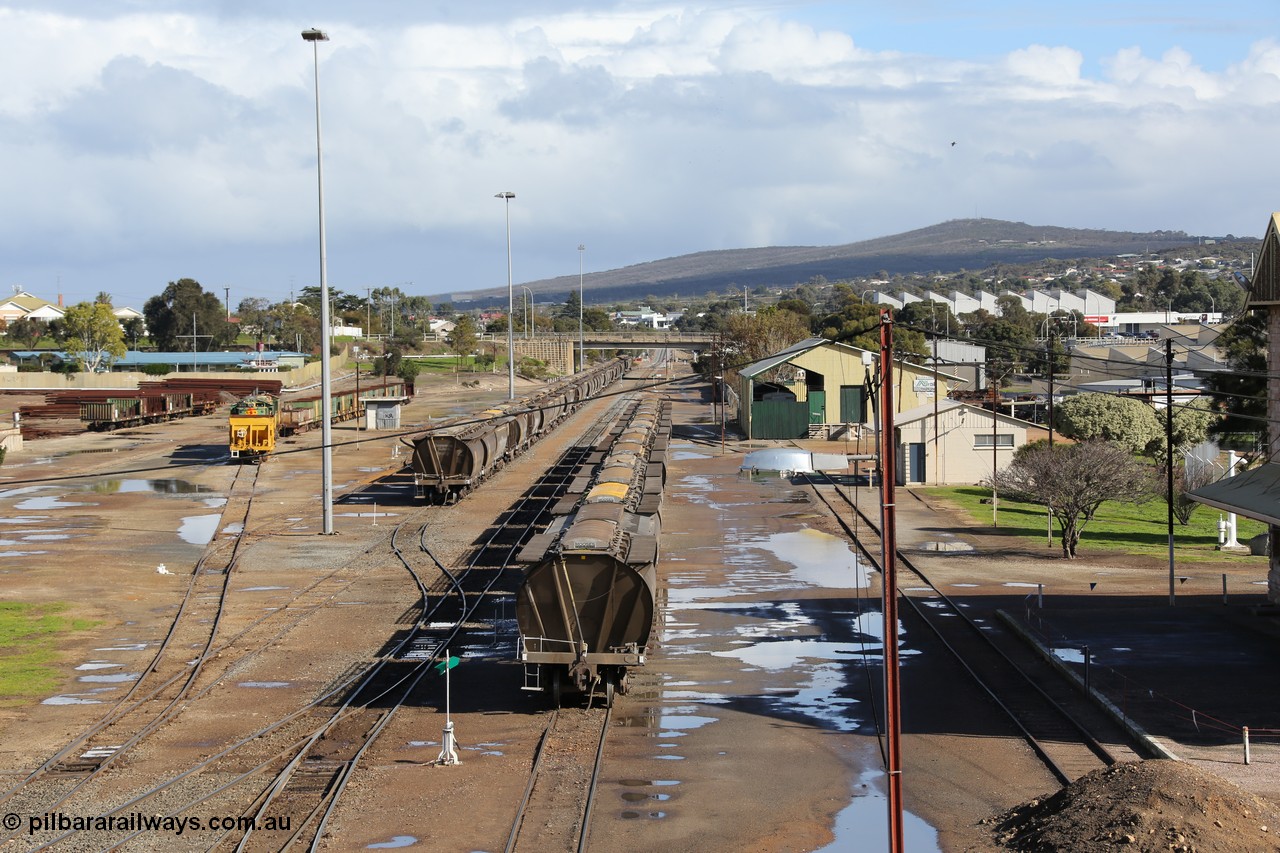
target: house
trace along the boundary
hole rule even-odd
[[[806,339],[771,356],[737,370],[738,423],[748,439],[785,439],[809,437],[859,437],[874,420],[870,399],[877,354],[852,346],[819,337]],[[942,397],[961,381],[960,377],[903,361],[895,362],[895,410],[902,411],[933,400],[936,375]]]
[[[18,291],[15,295],[0,302],[0,323],[7,325],[17,319],[28,318],[47,322],[61,318],[65,314],[65,310],[59,306],[34,296],[24,291]]]
[[[939,485],[977,484],[1008,465],[1017,449],[1028,443],[1048,436],[1048,430],[1032,423],[1003,414],[993,414],[991,410],[949,399],[940,399],[935,403],[929,403],[897,413],[894,419],[895,438],[897,446],[897,484],[902,485],[922,484]]]

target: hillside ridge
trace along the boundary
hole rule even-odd
[[[791,286],[819,276],[834,281],[878,274],[949,273],[987,268],[995,264],[1090,258],[1149,252],[1194,245],[1198,238],[1181,231],[1129,232],[1034,225],[1020,222],[981,218],[952,220],[903,233],[832,246],[785,246],[708,250],[591,273],[584,290],[589,294],[586,302],[627,301],[649,296],[688,295],[762,285]],[[435,295],[433,301],[450,301],[457,307],[470,307],[506,298],[505,287]],[[577,274],[522,283],[535,293],[563,298],[580,286]]]

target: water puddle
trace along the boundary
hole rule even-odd
[[[78,676],[76,680],[86,683],[123,683],[135,681],[141,677],[141,673],[119,673],[108,675],[94,675]]]
[[[103,494],[122,493],[191,494],[207,493],[215,491],[210,487],[178,479],[123,479],[121,480],[103,480],[96,483],[91,487],[94,492]]]
[[[48,520],[49,516],[16,516],[8,518],[0,518],[0,524],[33,524]]]
[[[758,549],[772,553],[776,558],[795,567],[791,574],[793,581],[810,586],[838,589],[865,588],[869,586],[867,571],[847,541],[818,530],[808,528],[797,531],[774,534],[761,541],[736,546],[741,550]]]
[[[130,643],[128,644],[110,647],[95,648],[94,651],[141,651],[146,649],[147,643]]]
[[[39,550],[33,551],[8,551],[0,552],[0,557],[24,557],[47,554],[49,551]]]
[[[835,838],[832,843],[814,851],[814,853],[844,853],[851,850],[889,850],[887,819],[888,806],[885,796],[870,784],[871,774],[867,774],[861,779],[852,802],[838,813],[833,830]],[[941,853],[936,830],[923,820],[909,812],[903,812],[903,848],[910,853]]]
[[[15,505],[16,509],[23,511],[42,511],[56,509],[89,506],[96,506],[97,503],[64,501],[62,496],[40,496],[25,500]]]
[[[71,535],[67,534],[48,533],[44,534],[32,534],[23,536],[22,541],[34,542],[41,541],[55,541],[71,539]]]
[[[123,665],[122,664],[103,661],[91,661],[74,667],[78,671],[86,671],[117,668]]]
[[[245,592],[251,592],[270,591],[285,590],[289,587],[281,586],[256,586],[254,587],[245,588],[240,591]]]
[[[184,517],[176,534],[186,543],[196,545],[206,545],[213,539],[220,519],[220,515],[207,515]]]
[[[417,844],[418,840],[415,836],[401,835],[403,836],[394,836],[390,841],[374,843],[367,845],[366,849],[392,849],[409,847]]]
[[[73,694],[65,694],[47,698],[43,700],[41,704],[46,705],[78,705],[101,704],[103,700],[90,698],[85,698],[81,695]]]
[[[292,682],[282,681],[248,681],[239,683],[237,686],[248,688],[259,688],[272,689],[288,687],[292,685]]]

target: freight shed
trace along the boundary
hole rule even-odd
[[[870,399],[870,384],[875,378],[877,353],[822,338],[809,338],[766,358],[738,369],[738,423],[748,439],[775,439],[820,438],[857,440],[874,429],[874,414]],[[935,371],[898,359],[895,364],[895,409],[900,412],[933,401]],[[936,373],[942,398],[963,379],[950,373]]]

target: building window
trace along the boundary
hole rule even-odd
[[[979,433],[975,435],[975,447],[982,448],[991,448],[993,445],[993,435],[990,433]],[[994,435],[996,447],[1011,448],[1014,446],[1014,434],[1000,434],[998,433]]]

